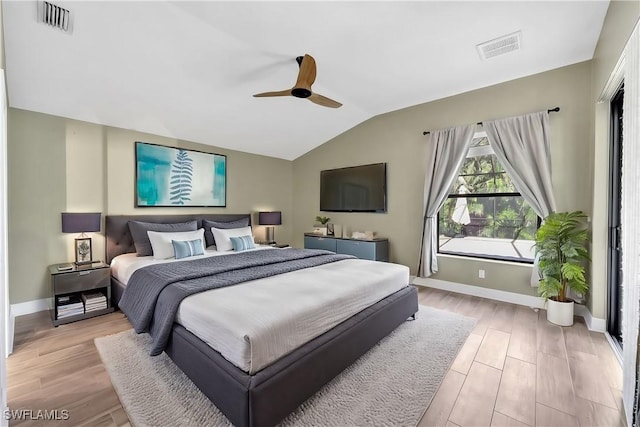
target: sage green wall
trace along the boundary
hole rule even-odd
[[[65,237],[60,231],[60,212],[66,211],[65,146],[65,123],[56,117],[10,109],[8,111],[8,135],[7,146],[8,169],[8,256],[9,296],[11,303],[21,302],[43,298],[49,296],[48,281],[45,268],[50,264],[68,260]]]
[[[589,308],[594,317],[607,318],[607,270],[609,179],[609,152],[610,148],[609,137],[610,133],[609,129],[610,111],[608,102],[599,102],[634,27],[638,25],[640,14],[640,1],[611,1],[592,62],[591,100],[593,123],[591,130],[592,152],[591,162],[593,174],[591,185],[592,190],[593,210],[591,254],[592,258],[591,269],[591,293],[592,297],[589,301]]]
[[[390,239],[391,260],[409,266],[414,275],[417,270],[421,232],[425,152],[429,138],[422,135],[423,131],[538,111],[557,106],[562,110],[550,115],[554,190],[558,206],[560,210],[579,209],[591,212],[591,196],[589,188],[583,184],[591,181],[589,162],[590,62],[585,62],[378,116],[360,124],[294,161],[294,231],[293,238],[297,245],[303,245],[303,233],[312,227],[315,216],[319,214],[319,172],[323,169],[378,162],[388,162],[388,212],[384,214],[328,214],[336,224],[345,224],[349,230],[373,230]],[[535,292],[529,285],[531,266],[471,260],[463,258],[439,256],[439,273],[434,278],[531,295]],[[486,279],[478,279],[478,268],[486,269]]]
[[[50,297],[46,265],[73,260],[73,235],[62,234],[60,228],[60,212],[97,211],[108,214],[243,213],[265,210],[282,210],[284,224],[276,229],[276,238],[283,243],[291,242],[292,231],[292,162],[137,132],[67,119],[9,108],[8,124],[9,192],[9,276],[10,300],[12,304]],[[134,141],[140,141],[222,154],[227,155],[227,208],[134,208]],[[104,233],[93,233],[94,259],[104,259]],[[264,239],[264,227],[255,227],[256,239]]]

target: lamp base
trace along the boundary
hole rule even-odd
[[[272,226],[267,226],[266,229],[266,242],[267,244],[271,244],[275,243],[274,234],[274,227]]]

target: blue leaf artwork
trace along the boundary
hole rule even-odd
[[[153,206],[175,206],[222,207],[226,206],[226,156],[186,149],[169,147],[141,142],[136,142],[136,206],[140,207]]]
[[[190,200],[189,196],[192,190],[192,176],[193,168],[192,164],[193,160],[189,157],[186,151],[180,149],[173,163],[172,170],[170,194],[170,199],[172,204],[183,205]]]

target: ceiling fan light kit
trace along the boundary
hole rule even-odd
[[[311,87],[315,80],[316,76],[316,64],[314,58],[307,54],[303,56],[298,56],[296,59],[299,65],[299,71],[296,83],[293,88],[281,91],[267,92],[252,95],[255,97],[293,96],[299,98],[305,98],[318,105],[333,108],[340,108],[342,104],[324,96],[313,92]]]

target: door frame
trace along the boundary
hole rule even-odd
[[[611,107],[622,90],[624,94],[624,80],[622,80],[609,102],[609,165],[608,176],[609,182],[608,186],[609,202],[607,217],[608,223],[607,268],[607,308],[606,329],[620,356],[622,352],[621,331],[620,325],[622,301],[618,288],[622,285],[621,268],[622,264],[621,253],[617,253],[613,248],[621,245],[622,220],[620,211],[622,199],[621,187],[622,183],[622,158],[624,143],[621,132],[616,132],[619,126],[615,123],[620,117],[614,117],[616,111]],[[617,333],[612,334],[612,330],[620,329]]]
[[[6,357],[10,354],[13,341],[13,331],[11,327],[8,286],[7,247],[8,236],[7,169],[7,104],[4,69],[0,69],[0,193],[0,309],[1,313],[0,318],[0,403],[3,415],[7,407]],[[8,420],[3,416],[0,421],[0,425],[4,426],[8,424]]]

